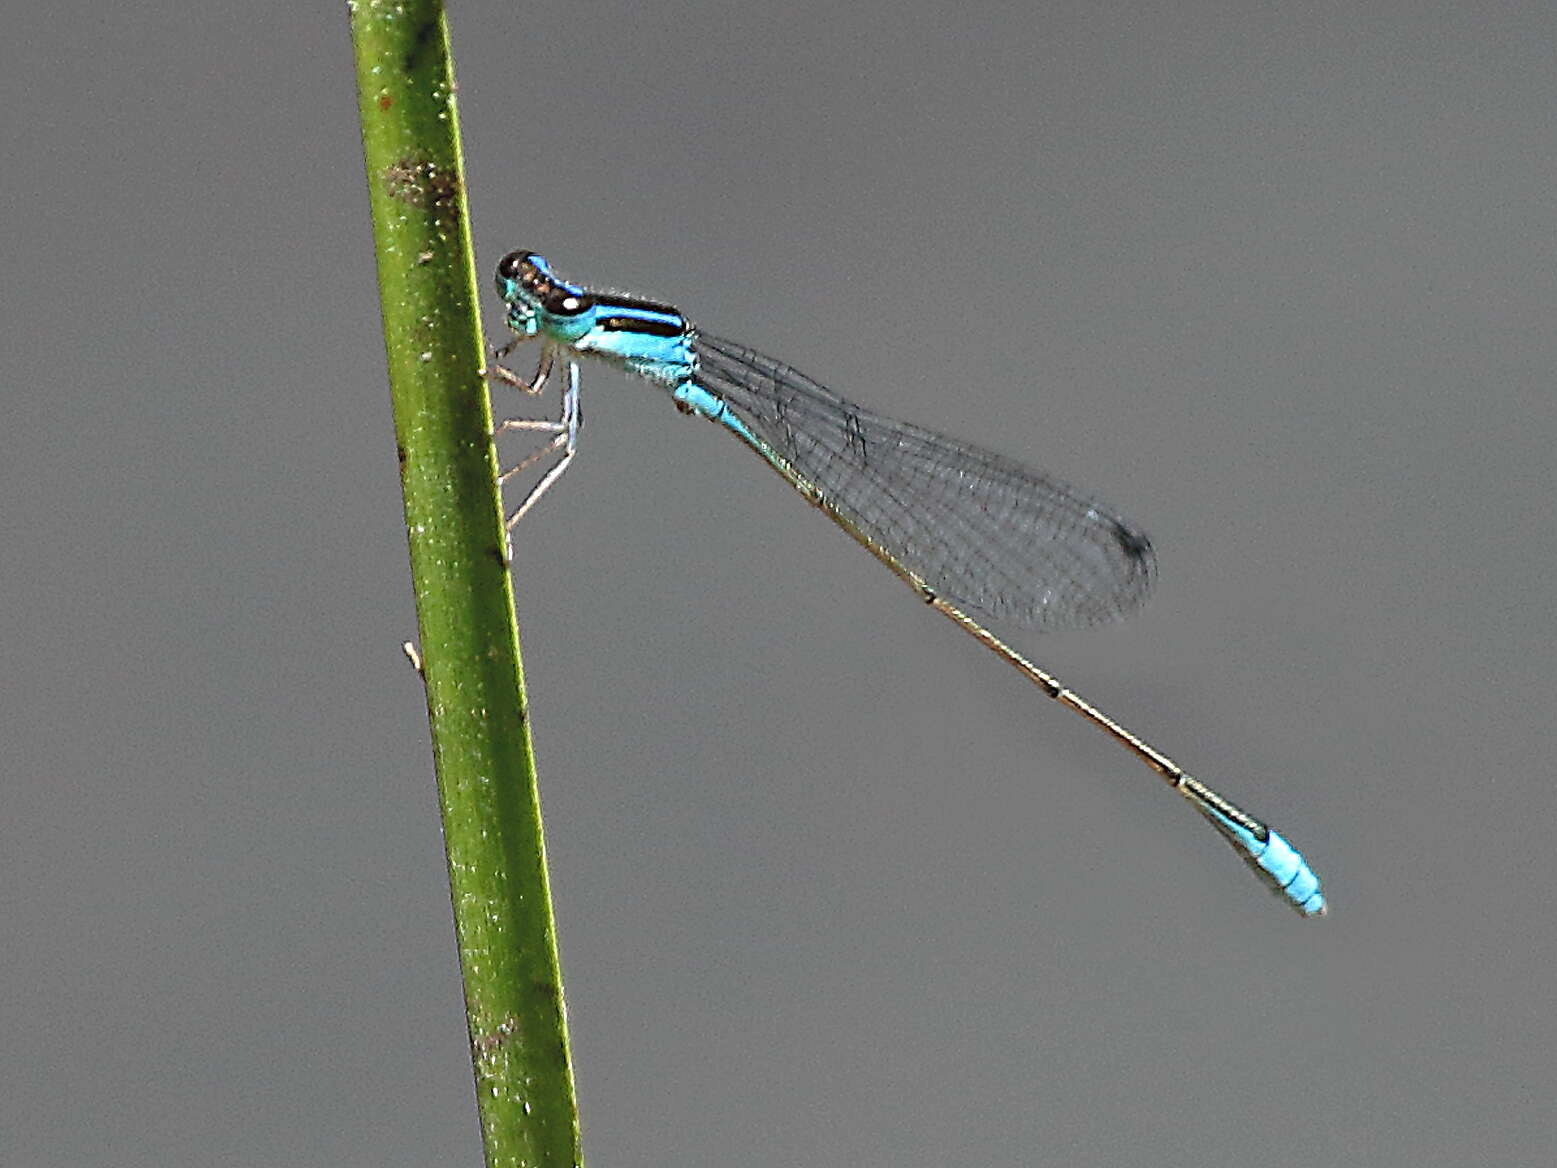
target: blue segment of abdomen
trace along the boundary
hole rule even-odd
[[[672,398],[682,409],[722,425],[767,457],[765,445],[759,442],[747,427],[732,411],[725,401],[689,378],[672,387]]]
[[[1197,800],[1192,800],[1192,805],[1206,817],[1234,847],[1253,871],[1274,891],[1288,900],[1305,916],[1315,916],[1326,912],[1326,903],[1317,877],[1302,856],[1278,833],[1266,827],[1264,840],[1252,830]]]

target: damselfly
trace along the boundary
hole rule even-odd
[[[927,604],[960,626],[1053,698],[1111,735],[1166,780],[1227,839],[1258,877],[1305,917],[1327,911],[1317,878],[1300,854],[1269,826],[1241,809],[1009,646],[974,616],[1046,629],[1087,626],[1118,618],[1140,605],[1155,578],[1155,559],[1148,536],[1098,499],[999,454],[868,411],[782,363],[702,331],[671,306],[587,289],[561,279],[540,255],[516,250],[500,260],[495,279],[516,337],[498,356],[530,337],[542,341],[536,373],[527,381],[500,367],[499,376],[526,392],[539,394],[560,360],[567,364],[561,416],[556,420],[508,420],[498,428],[550,434],[543,448],[502,474],[503,483],[550,452],[559,456],[506,520],[510,530],[566,469],[576,452],[580,428],[578,356],[594,357],[665,388],[681,412],[702,416],[729,431],[911,587]]]

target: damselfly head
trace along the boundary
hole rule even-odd
[[[568,317],[580,315],[593,307],[594,300],[584,289],[564,281],[554,273],[545,259],[536,253],[516,250],[504,256],[497,266],[496,279],[499,292],[510,305],[510,317],[518,304],[522,303],[531,310],[538,310],[555,317]]]

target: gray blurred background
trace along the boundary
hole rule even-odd
[[[1152,532],[1162,561],[1154,602],[1127,626],[1022,641],[1058,675],[1288,834],[1326,878],[1333,917],[1305,924],[1264,894],[1211,831],[1147,771],[932,613],[737,445],[641,384],[591,370],[583,453],[519,535],[516,575],[588,1157],[591,1165],[1549,1165],[1554,1118],[1553,677],[1557,85],[1549,4],[681,4],[620,1],[571,5],[458,4],[452,16],[481,276],[512,247],[541,249],[566,275],[663,299],[885,411],[992,445],[1096,489]],[[343,7],[62,5],[13,13],[5,46],[6,349],[0,926],[0,1165],[455,1165],[480,1155],[421,691],[398,646],[415,633]]]

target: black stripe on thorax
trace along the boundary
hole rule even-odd
[[[606,296],[596,295],[595,300],[598,312],[597,326],[608,331],[634,331],[654,336],[671,337],[683,334],[688,328],[685,318],[672,306],[629,297]]]

